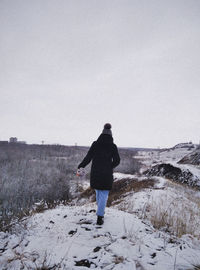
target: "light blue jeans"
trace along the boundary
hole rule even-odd
[[[97,210],[97,215],[100,216],[104,216],[106,204],[108,199],[109,191],[110,190],[97,190],[95,189],[96,194]]]

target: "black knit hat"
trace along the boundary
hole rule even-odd
[[[104,130],[103,128],[102,134],[104,134],[111,135],[112,137],[112,133],[111,128],[112,127],[110,123],[106,123],[104,126]]]

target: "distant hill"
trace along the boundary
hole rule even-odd
[[[173,149],[177,149],[184,148],[191,149],[196,147],[196,145],[191,142],[187,143],[180,143],[176,145],[173,147],[171,148]]]
[[[196,165],[200,165],[200,147],[199,147],[196,149],[191,153],[190,153],[181,159],[178,163],[181,164],[187,164]]]

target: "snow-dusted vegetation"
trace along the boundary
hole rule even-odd
[[[76,179],[75,173],[78,165],[88,150],[89,148],[85,147],[54,145],[37,145],[15,144],[2,145],[0,151],[0,208],[0,230],[8,230],[14,219],[29,215],[30,211],[37,209],[54,207],[56,205],[60,203],[66,203],[72,195],[70,192],[71,188],[73,189],[73,184]],[[120,151],[123,161],[119,168],[122,172],[131,173],[135,172],[139,167],[138,162],[134,162],[132,157],[135,152],[133,151],[121,149]],[[87,170],[88,174],[90,169],[88,166]],[[90,177],[87,173],[87,179]]]
[[[0,204],[1,208],[0,212],[1,220],[1,229],[6,229],[10,224],[11,219],[29,214],[29,212],[32,208],[34,204],[43,201],[43,204],[49,207],[58,201],[67,201],[69,198],[69,182],[72,178],[74,173],[74,165],[77,161],[80,155],[78,150],[72,147],[55,146],[29,145],[10,144],[1,148],[0,155],[0,169],[1,173],[0,180]]]
[[[119,178],[110,196],[110,206],[106,209],[105,224],[101,226],[96,226],[96,206],[92,192],[85,190],[85,196],[73,200],[65,206],[61,205],[51,210],[36,214],[24,220],[14,227],[13,233],[0,233],[1,242],[0,251],[0,261],[1,269],[80,269],[88,269],[141,270],[192,270],[199,265],[200,252],[199,225],[200,218],[199,213],[198,194],[191,190],[186,191],[182,186],[158,177],[148,179],[144,177],[124,178],[118,173]]]
[[[173,148],[159,151],[145,150],[138,152],[126,149],[120,149],[120,155],[123,161],[114,174],[114,183],[113,188],[109,195],[105,217],[105,222],[103,226],[96,226],[96,205],[94,191],[89,188],[88,176],[89,166],[84,179],[76,179],[75,172],[78,164],[89,148],[53,146],[29,146],[19,149],[5,149],[1,153],[1,169],[2,175],[1,204],[7,211],[8,216],[11,212],[15,214],[13,202],[18,202],[17,214],[23,209],[29,209],[26,216],[8,229],[0,232],[0,269],[5,270],[17,269],[32,270],[53,269],[70,270],[80,269],[135,270],[198,270],[200,265],[200,238],[199,234],[200,218],[199,189],[190,185],[188,181],[176,181],[174,175],[178,172],[184,180],[185,170],[199,181],[199,167],[189,164],[181,164],[177,163],[185,156],[194,151],[194,147],[187,148],[185,144],[180,144],[181,148],[177,146]],[[167,173],[158,167],[169,164]],[[52,205],[55,209],[50,209]]]

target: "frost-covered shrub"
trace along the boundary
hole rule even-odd
[[[7,222],[8,224],[12,217],[27,215],[35,203],[42,201],[50,207],[56,203],[65,202],[69,199],[70,195],[69,193],[70,181],[74,179],[78,164],[80,163],[85,156],[89,148],[85,147],[54,145],[22,145],[16,143],[0,146],[0,230]],[[121,164],[115,169],[119,172],[130,173],[138,172],[139,164],[133,157],[136,153],[135,151],[127,149],[120,149]],[[89,179],[90,164],[86,169],[86,178]]]
[[[77,165],[86,152],[85,148],[81,148],[51,145],[27,145],[7,144],[9,145],[0,148],[0,229],[6,226],[13,217],[26,215],[35,203],[42,200],[50,206],[56,203],[69,201],[68,200],[70,196],[69,192],[70,180],[74,178]]]

